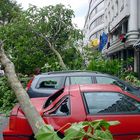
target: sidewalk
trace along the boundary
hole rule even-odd
[[[8,117],[4,117],[6,116],[0,114],[0,140],[3,140],[3,138],[2,134],[3,130],[7,125],[8,121]]]

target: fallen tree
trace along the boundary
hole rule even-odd
[[[0,41],[0,59],[1,63],[5,69],[5,73],[8,79],[8,81],[16,96],[18,101],[19,102],[21,107],[24,112],[26,117],[27,117],[29,123],[35,135],[38,132],[41,127],[46,125],[44,121],[43,120],[40,115],[32,104],[27,93],[26,92],[23,88],[21,83],[20,83],[16,74],[14,65],[10,60],[5,53],[4,48],[3,50],[3,46],[4,46],[2,41]]]

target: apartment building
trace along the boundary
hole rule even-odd
[[[140,79],[140,0],[90,0],[89,3],[89,8],[85,23],[84,30],[85,37],[84,42],[88,42],[95,38],[99,38],[103,31],[107,34],[108,34],[108,42],[102,51],[103,55],[113,59],[116,58],[128,61],[128,58],[134,58],[134,61],[132,65],[135,72],[138,72]]]
[[[84,28],[84,32],[85,36],[84,41],[85,44],[96,38],[100,39],[99,38],[104,29],[104,0],[89,0],[89,7],[85,22]]]
[[[132,64],[134,69],[134,71],[139,73],[139,79],[140,77],[140,33],[140,0],[105,0],[105,4],[104,6],[105,10],[104,15],[104,29],[107,34],[108,32],[108,36],[109,40],[108,41],[109,45],[105,45],[107,46],[102,50],[103,55],[107,56],[111,58],[117,58],[121,59],[126,60],[131,57],[135,58],[134,59],[134,63]]]

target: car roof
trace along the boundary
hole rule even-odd
[[[110,76],[112,75],[102,73],[95,71],[86,71],[75,70],[71,71],[58,71],[43,73],[36,76],[38,77],[42,77],[51,76],[49,75],[54,76],[72,76],[85,75],[85,76],[88,75],[86,76],[91,75],[99,75],[106,76]]]
[[[125,91],[118,86],[111,84],[85,84],[81,85],[70,85],[69,87],[65,87],[65,89],[71,92],[72,91],[77,91],[75,90],[79,91],[79,89],[81,93],[84,92],[94,92],[92,93],[97,92],[117,92],[122,93],[126,95],[128,95],[133,98],[139,101],[140,101],[140,98],[126,91]]]
[[[123,90],[119,87],[115,85],[107,84],[84,84],[82,85],[72,85],[68,87],[64,88],[67,90],[73,91],[78,90],[82,91],[80,92],[89,91],[89,92],[92,91],[98,91],[103,92],[101,91],[110,92],[123,92]]]

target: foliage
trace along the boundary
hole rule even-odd
[[[32,77],[28,77],[27,75],[19,74],[18,75],[19,81],[20,81],[24,89],[25,89],[28,83]]]
[[[48,6],[41,8],[37,8],[36,6],[32,6],[27,10],[16,13],[16,16],[12,18],[11,22],[9,22],[5,25],[4,26],[0,26],[0,38],[5,41],[5,48],[7,51],[7,53],[14,63],[16,68],[16,71],[24,74],[28,74],[32,73],[35,68],[39,67],[43,67],[46,63],[50,63],[51,68],[54,69],[56,68],[55,64],[51,65],[56,62],[59,64],[58,58],[57,57],[53,51],[49,48],[48,42],[47,42],[39,35],[42,34],[49,42],[58,53],[59,51],[60,57],[61,55],[64,60],[67,58],[66,62],[66,66],[70,64],[70,67],[73,67],[71,62],[71,59],[68,59],[66,55],[63,55],[70,50],[68,48],[75,47],[75,43],[79,38],[83,38],[80,30],[76,29],[72,23],[72,18],[74,15],[73,10],[69,8],[67,8],[63,5],[59,4],[55,6]],[[79,57],[79,53],[76,53],[75,56]],[[8,10],[4,12],[10,12]]]
[[[84,58],[85,64],[87,64],[95,57],[96,58],[97,57],[98,59],[99,52],[96,50],[92,48],[94,47],[91,48],[90,46],[86,45],[84,46],[83,44],[82,47],[83,45],[82,50],[82,54]]]
[[[9,84],[6,77],[4,76],[2,77],[0,77],[0,113],[7,113],[5,114],[9,113],[17,101],[16,97]],[[18,74],[20,82],[22,83],[24,89],[25,88],[26,88],[27,83],[29,80],[29,76],[28,78],[25,74],[25,76],[21,74]]]
[[[121,61],[120,61],[116,59],[112,60],[114,59],[103,58],[100,54],[96,53],[98,54],[94,56],[90,62],[87,68],[88,70],[97,71],[110,74],[118,76],[121,72],[122,66],[122,65]]]
[[[127,59],[127,61],[122,61],[122,67],[121,72],[119,76],[119,77],[132,85],[138,87],[140,87],[140,80],[138,80],[138,76],[136,72],[134,72],[133,67],[134,58],[131,58]]]
[[[92,58],[92,59],[88,65],[87,69],[90,70],[97,71],[110,74],[117,76],[122,79],[134,86],[139,87],[140,87],[140,80],[138,80],[137,75],[138,74],[134,72],[133,69],[132,65],[134,60],[133,59],[133,58],[126,59],[128,60],[126,61],[116,59],[112,59],[104,58],[97,52],[94,52]]]
[[[0,112],[4,113],[8,113],[13,107],[17,101],[15,95],[8,84],[6,77],[0,77]]]
[[[44,35],[58,53],[58,50],[63,59],[67,58],[66,55],[63,55],[71,45],[75,44],[75,41],[82,37],[80,30],[76,29],[73,25],[72,22],[72,18],[74,15],[73,10],[67,8],[63,5],[59,4],[55,6],[47,6],[42,8],[38,8],[35,6],[30,7],[28,10],[19,12],[10,22],[3,26],[0,26],[0,38],[5,41],[5,48],[7,52],[7,53],[14,63],[16,68],[16,71],[21,73],[28,74],[32,73],[35,68],[40,67],[40,68],[44,66],[44,64],[49,62],[52,67],[52,69],[55,69],[55,66],[51,65],[56,62],[60,63],[58,61],[58,60],[55,55],[49,47],[48,43],[42,38],[41,39],[40,34]],[[67,65],[69,65],[70,59],[66,61]],[[8,9],[7,12],[8,14]]]
[[[137,80],[139,79],[132,74],[130,72],[125,78],[124,80],[136,87],[140,87],[140,80]]]
[[[119,122],[117,121],[112,121],[108,122],[104,120],[95,120],[97,121],[88,122],[88,121],[76,123],[71,124],[67,124],[59,130],[64,129],[64,127],[68,127],[69,125],[69,128],[65,130],[65,136],[66,137],[62,138],[64,140],[83,140],[81,139],[86,138],[90,140],[113,140],[113,137],[109,130],[109,128],[110,126],[119,124]],[[35,136],[37,140],[42,140],[46,139],[51,140],[61,140],[61,139],[57,134],[59,132],[54,131],[54,129],[49,125],[45,125],[47,126],[43,126]]]
[[[45,61],[46,61],[46,57],[45,55],[39,47],[41,45],[39,39],[35,37],[33,33],[29,32],[29,30],[27,30],[29,27],[29,23],[25,15],[21,14],[19,14],[19,17],[13,21],[13,22],[1,27],[0,34],[0,38],[4,40],[6,40],[5,43],[5,48],[7,51],[7,52],[14,63],[16,68],[17,72],[24,73],[32,73],[35,68],[43,66]]]
[[[74,47],[70,47],[72,48],[68,48],[67,51],[64,52],[63,55],[64,60],[68,66],[69,69],[72,70],[83,69],[83,59],[79,51],[79,50]]]
[[[13,19],[17,17],[19,12],[21,11],[20,5],[16,5],[18,4],[14,1],[10,0],[0,0],[0,25],[4,25],[10,23]]]
[[[57,71],[59,71],[63,70],[57,61],[54,61],[54,63],[49,62],[44,65],[41,69],[42,72]],[[52,59],[52,61],[53,61],[53,60]]]
[[[33,7],[34,9],[33,11],[32,8],[28,10],[28,12],[31,16],[32,14],[34,18],[31,19],[30,24],[31,22],[34,28],[33,32],[35,32],[37,36],[42,36],[45,37],[46,43],[45,41],[46,46],[45,51],[49,46],[53,52],[54,56],[55,54],[56,50],[57,52],[57,53],[61,54],[63,60],[66,60],[65,62],[68,68],[69,66],[69,62],[71,61],[70,57],[68,61],[66,59],[68,59],[69,58],[65,55],[64,54],[68,52],[71,48],[74,48],[76,43],[75,43],[78,39],[82,38],[82,35],[80,31],[73,26],[72,22],[72,18],[74,15],[73,10],[67,8],[66,9],[64,5],[60,4],[59,4],[55,6],[47,6],[43,8],[39,9],[35,8],[37,7]],[[57,57],[55,57],[55,61],[53,62],[58,62],[60,66],[60,64]],[[50,58],[54,60],[54,58],[50,57]],[[35,13],[34,11],[39,11]],[[77,53],[74,55],[78,55]],[[52,64],[48,64],[51,65],[52,67]],[[33,23],[37,22],[36,23],[36,24]],[[62,69],[62,68],[63,67],[59,68]]]
[[[52,44],[58,48],[58,47],[63,49],[63,46],[64,48],[69,37],[70,32],[71,34],[71,29],[73,29],[72,20],[73,14],[73,10],[65,8],[64,5],[59,4],[55,6],[50,5],[43,8],[39,9],[36,7],[31,7],[27,12],[33,17],[29,19],[31,24],[34,25],[34,29],[39,33],[45,34],[45,35],[51,43]]]

